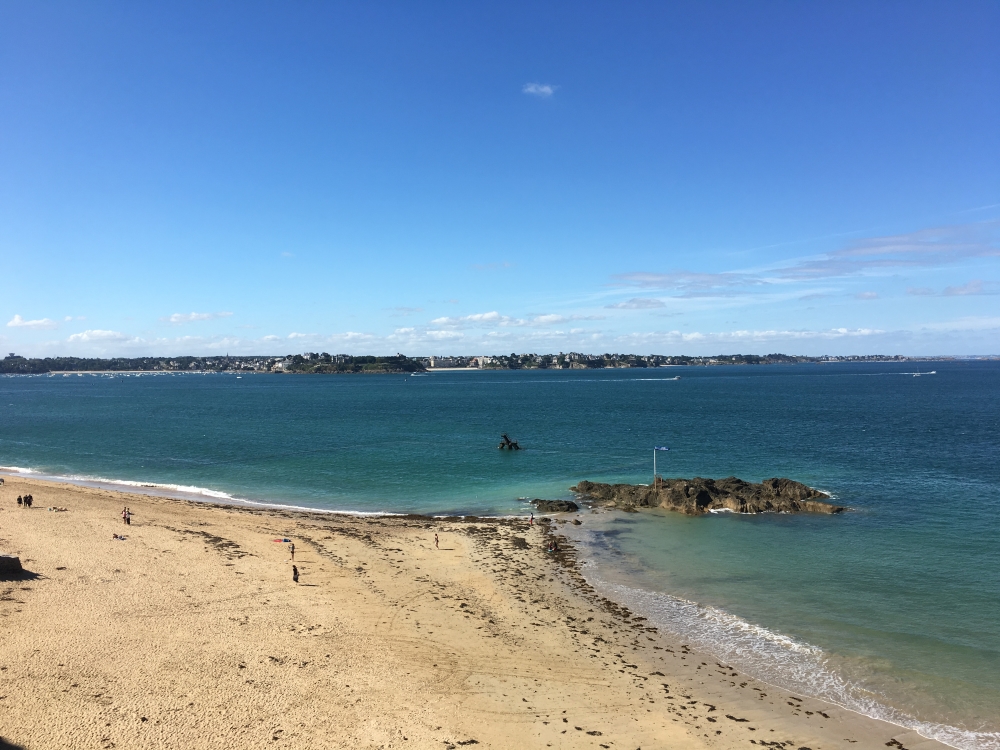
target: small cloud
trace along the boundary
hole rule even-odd
[[[232,316],[233,312],[224,312],[202,313],[192,312],[190,313],[175,313],[169,316],[160,319],[174,324],[179,324],[224,318]]]
[[[281,253],[281,257],[286,258],[290,258],[295,257],[294,253],[288,252],[286,251]]]
[[[296,332],[293,332],[288,335],[288,339],[293,339],[306,338],[312,336],[313,334],[300,333]]]
[[[465,323],[484,324],[499,323],[506,319],[506,316],[502,316],[496,311],[492,311],[485,313],[480,313],[459,317],[440,317],[435,319],[430,322],[431,325],[436,326],[450,327],[459,326]]]
[[[522,88],[522,93],[540,98],[550,98],[558,87],[550,84],[531,83],[526,83]]]
[[[855,298],[861,300],[873,300],[878,298],[878,293],[871,291],[864,291],[866,292],[861,292],[855,295]]]
[[[105,330],[94,329],[81,332],[82,333],[73,334],[68,338],[69,342],[120,342],[129,341],[130,337],[120,332]]]
[[[532,320],[535,324],[542,325],[548,325],[565,322],[568,319],[563,316],[555,314],[548,314],[544,315],[538,315]]]
[[[462,338],[465,335],[460,332],[444,330],[428,330],[426,333],[427,337],[434,340],[449,340]]]
[[[398,335],[406,335],[415,333],[415,328],[411,327],[404,327],[395,329],[394,333]]]
[[[665,307],[665,303],[658,299],[652,298],[633,298],[627,301],[604,306],[608,309],[628,309],[632,310],[641,309],[652,309]]]
[[[675,271],[668,273],[652,273],[642,272],[619,274],[615,275],[616,285],[635,286],[649,289],[674,290],[693,296],[705,294],[718,295],[724,290],[767,285],[771,282],[760,277],[742,272],[705,273],[684,271]]]
[[[58,326],[57,322],[47,318],[32,320],[25,320],[19,315],[15,314],[13,318],[7,323],[7,327],[37,329],[52,329]]]
[[[933,296],[934,292],[932,289],[924,287],[911,287],[906,289],[906,294],[914,296]]]
[[[984,293],[982,280],[973,280],[964,285],[960,286],[947,287],[944,291],[944,296],[958,296],[979,295]]]

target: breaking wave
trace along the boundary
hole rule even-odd
[[[916,731],[920,735],[963,750],[1000,750],[1000,732],[976,732],[944,724],[921,721],[898,709],[885,704],[878,694],[848,680],[833,665],[829,656],[821,649],[747,621],[723,610],[663,593],[653,592],[603,580],[597,573],[595,563],[584,562],[583,572],[589,583],[603,595],[646,617],[650,623],[685,639],[687,643],[761,680],[782,688],[821,699],[864,715]]]

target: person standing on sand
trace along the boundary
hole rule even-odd
[[[530,513],[529,524],[529,526],[533,526],[533,513],[534,512]]]
[[[295,547],[294,543],[289,543],[290,558],[294,562]]]
[[[126,508],[125,515],[125,523],[126,525],[130,525],[131,521],[131,512],[130,510]]]
[[[23,507],[23,505],[22,496],[18,495],[16,500],[17,504],[19,507]]]
[[[299,572],[297,568],[297,566],[293,565],[292,568],[292,574],[293,582],[297,584],[299,579]]]
[[[127,518],[127,511],[128,513],[127,507],[123,507],[121,514],[123,520],[123,524],[127,524],[128,523]]]
[[[439,547],[439,539],[438,534],[435,534],[434,536],[435,546],[437,550]]]

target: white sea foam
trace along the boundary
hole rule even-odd
[[[30,468],[11,466],[0,466],[0,472],[11,474],[37,474],[38,472]]]
[[[583,572],[589,583],[605,596],[630,608],[664,630],[683,637],[689,644],[767,683],[818,698],[870,717],[911,729],[923,736],[963,750],[1000,750],[1000,732],[976,732],[943,724],[921,721],[883,702],[878,694],[848,680],[832,665],[829,656],[821,649],[752,623],[719,609],[662,593],[648,591],[602,580],[593,563],[584,563]]]
[[[128,491],[145,494],[191,500],[217,501],[225,504],[244,505],[257,507],[363,517],[400,516],[407,514],[387,511],[363,511],[328,509],[255,500],[235,496],[225,492],[197,486],[130,480],[121,480],[89,475],[60,475],[29,468],[0,466],[0,474],[12,474],[29,475],[34,478],[87,486],[95,486],[124,492]]]

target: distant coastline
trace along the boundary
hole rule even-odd
[[[814,357],[782,354],[754,355],[739,354],[706,356],[610,354],[571,354],[526,354],[437,357],[380,356],[308,353],[283,356],[251,356],[100,358],[55,357],[27,358],[11,353],[0,361],[0,374],[24,375],[61,373],[68,374],[220,373],[355,374],[402,374],[451,371],[543,369],[624,369],[681,366],[715,366],[865,362],[925,362],[1000,359],[1000,355],[966,356],[847,355]]]

